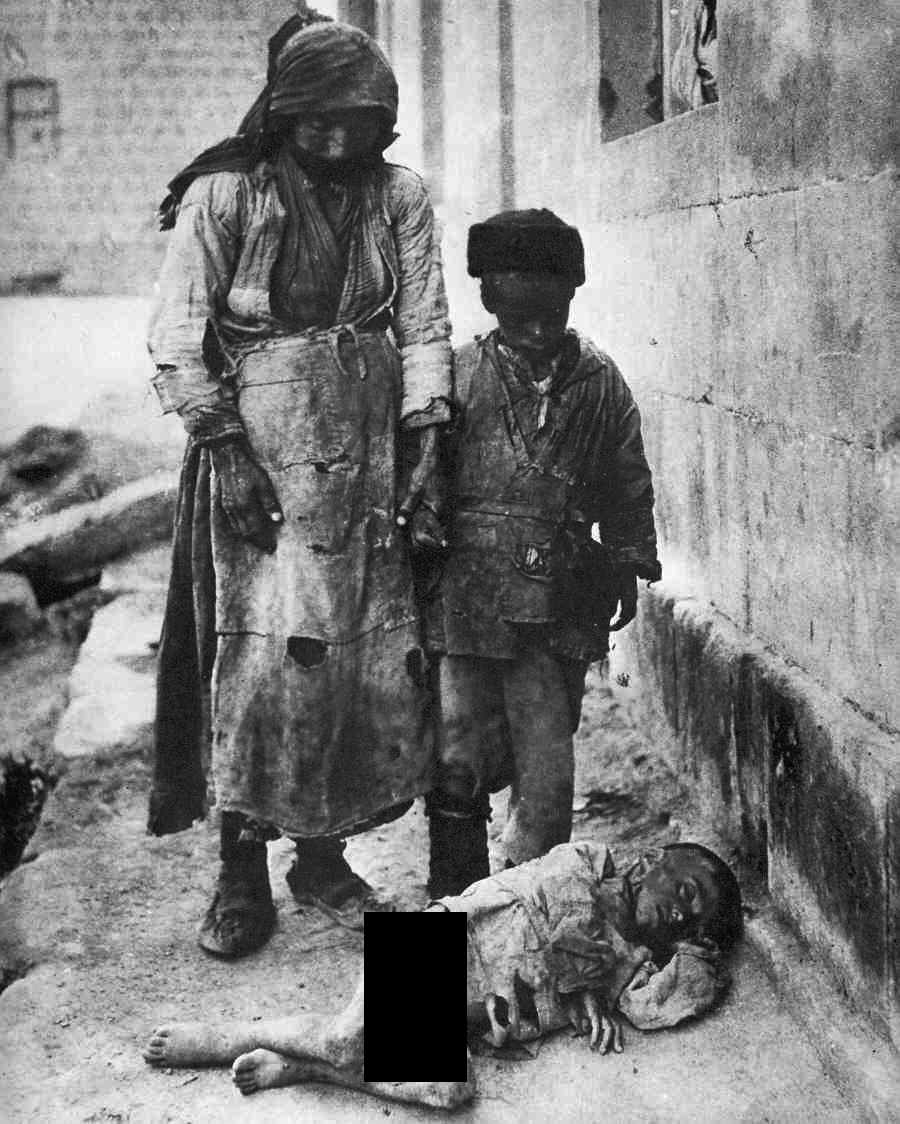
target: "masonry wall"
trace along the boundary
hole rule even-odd
[[[11,158],[5,140],[0,137],[0,291],[25,287],[36,274],[60,274],[62,293],[150,293],[164,248],[164,238],[157,234],[156,208],[172,175],[198,151],[232,132],[264,82],[266,39],[297,6],[286,0],[71,0],[8,0],[0,11],[0,95],[8,80],[34,76],[58,81],[60,99],[59,144],[56,158]]]
[[[900,916],[897,591],[897,445],[900,429],[895,373],[897,276],[893,217],[897,210],[890,5],[876,0],[864,14],[838,0],[719,2],[719,102],[609,143],[600,143],[596,101],[599,29],[596,3],[566,0],[552,6],[458,3],[444,13],[445,150],[442,200],[452,312],[462,337],[487,324],[464,268],[464,228],[500,206],[549,205],[582,227],[591,278],[572,308],[575,322],[610,350],[625,371],[642,408],[647,449],[657,483],[663,584],[643,593],[639,621],[618,638],[614,663],[640,690],[648,721],[666,742],[706,815],[768,881],[776,904],[831,965],[843,988],[899,1043]],[[461,27],[481,35],[477,62]],[[512,164],[495,162],[512,135]],[[503,18],[513,22],[504,56]]]
[[[592,275],[585,321],[622,363],[643,409],[647,447],[658,487],[658,520],[666,581],[643,598],[641,617],[613,656],[618,669],[628,671],[706,812],[768,879],[774,900],[833,968],[844,990],[899,1042],[900,866],[896,820],[900,791],[897,616],[897,441],[900,428],[895,370],[897,273],[892,234],[897,203],[888,4],[873,4],[861,23],[847,5],[829,0],[747,4],[719,3],[720,102],[598,148],[583,173],[594,194],[578,211],[591,247]]]

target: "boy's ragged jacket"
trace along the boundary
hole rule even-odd
[[[607,652],[608,623],[616,607],[616,567],[632,567],[639,577],[657,581],[661,574],[656,548],[651,473],[644,454],[639,414],[630,391],[613,360],[582,335],[570,329],[561,352],[538,383],[516,354],[502,344],[497,330],[462,347],[455,355],[455,398],[458,414],[451,450],[451,553],[444,570],[441,587],[446,644],[449,654],[514,658],[524,640],[539,637],[562,656],[596,660]],[[590,533],[595,523],[600,530],[600,544]]]

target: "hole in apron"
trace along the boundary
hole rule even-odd
[[[287,641],[287,654],[303,668],[313,668],[324,663],[327,653],[327,644],[323,641],[312,637],[298,636],[290,636]]]

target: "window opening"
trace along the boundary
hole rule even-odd
[[[7,126],[7,150],[10,158],[19,159],[55,157],[58,153],[59,141],[59,97],[57,81],[38,78],[9,79],[6,86]]]
[[[610,141],[717,100],[717,35],[716,0],[599,0],[600,70],[598,101],[603,141]]]

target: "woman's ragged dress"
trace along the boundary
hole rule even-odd
[[[300,225],[287,233],[303,267],[293,271],[293,323],[281,307],[273,313],[287,221],[272,166],[262,163],[252,173],[222,172],[195,180],[182,202],[163,272],[150,340],[163,409],[217,414],[233,412],[235,433],[245,433],[254,456],[269,475],[285,514],[275,553],[266,554],[232,532],[221,508],[208,454],[193,441],[186,456],[177,521],[173,573],[160,656],[156,769],[150,828],[159,833],[182,828],[203,811],[202,751],[207,710],[211,715],[211,757],[216,803],[297,836],[348,835],[428,789],[432,767],[428,693],[418,676],[420,627],[404,537],[396,527],[398,443],[402,430],[447,420],[450,388],[449,329],[437,238],[425,189],[413,172],[388,164],[372,169],[340,212],[341,238],[334,232],[312,182],[300,177]],[[203,684],[211,672],[211,707],[203,701]]]

